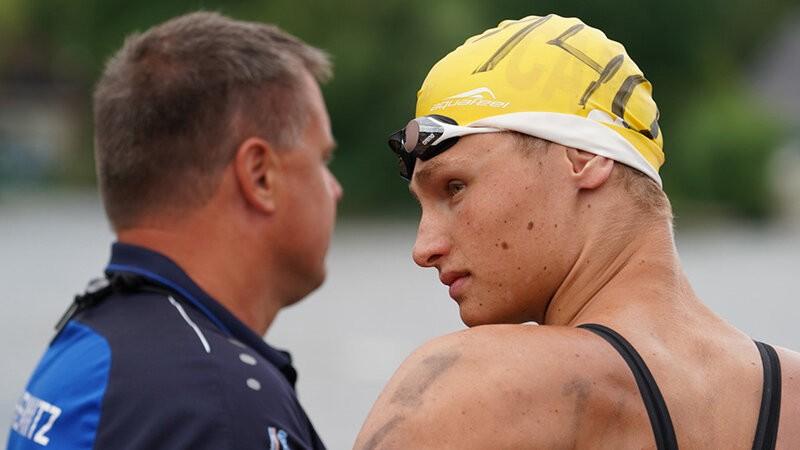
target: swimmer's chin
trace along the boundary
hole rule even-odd
[[[475,308],[465,307],[465,303],[460,303],[460,316],[463,323],[470,328],[485,325],[510,323],[503,320],[498,320],[498,318],[492,316],[489,312],[482,308]]]
[[[527,323],[535,322],[535,319],[528,317],[523,314],[514,314],[507,311],[505,315],[500,311],[494,310],[486,306],[487,302],[479,302],[472,298],[465,296],[458,301],[460,318],[465,325],[470,328],[485,325],[517,325]]]

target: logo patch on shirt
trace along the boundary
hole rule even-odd
[[[15,415],[12,425],[12,430],[22,436],[42,446],[47,446],[51,439],[46,435],[51,429],[58,418],[61,414],[61,408],[47,402],[32,395],[26,391],[19,400],[15,409]]]

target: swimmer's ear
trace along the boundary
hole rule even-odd
[[[572,170],[570,176],[578,189],[595,189],[601,186],[609,179],[614,165],[614,161],[608,158],[572,148],[566,148],[566,157],[570,162]]]

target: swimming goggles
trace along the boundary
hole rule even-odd
[[[412,176],[417,158],[426,161],[440,154],[451,147],[457,142],[459,137],[473,134],[499,132],[504,130],[490,127],[470,127],[460,126],[451,118],[439,115],[429,115],[413,119],[402,129],[392,134],[389,138],[388,144],[391,150],[398,156],[400,173],[405,180],[410,181]]]

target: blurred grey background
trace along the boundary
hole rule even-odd
[[[418,213],[384,144],[387,135],[413,116],[415,93],[430,66],[455,46],[504,19],[551,13],[579,17],[622,43],[655,86],[654,96],[660,107],[667,162],[662,171],[666,190],[675,204],[678,245],[687,272],[700,296],[716,311],[755,338],[800,349],[800,285],[800,87],[800,8],[794,0],[673,2],[611,0],[595,4],[578,0],[481,2],[477,0],[352,2],[283,0],[266,3],[239,1],[50,1],[0,0],[0,277],[3,326],[0,330],[0,356],[5,362],[0,373],[0,443],[4,443],[17,396],[52,335],[52,326],[77,292],[103,269],[112,237],[93,186],[90,92],[104,61],[131,31],[144,29],[177,14],[201,8],[221,11],[237,18],[274,23],[334,55],[336,78],[324,88],[339,148],[332,169],[346,189],[329,259],[329,281],[307,300],[281,313],[266,338],[271,344],[291,350],[300,373],[298,393],[323,438],[332,449],[349,448],[367,411],[391,373],[408,353],[431,337],[463,328],[457,310],[433,272],[414,267],[410,255]]]

